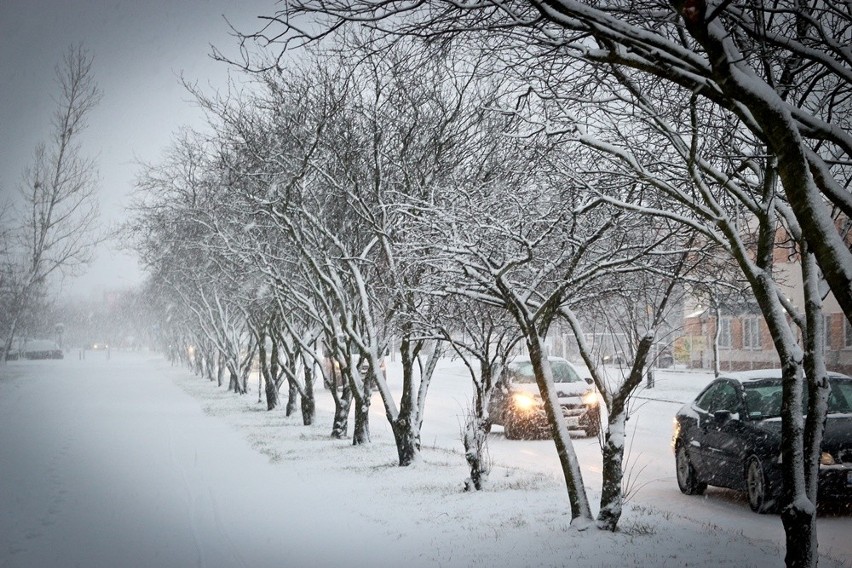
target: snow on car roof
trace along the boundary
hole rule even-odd
[[[765,369],[745,371],[735,372],[729,372],[720,374],[719,378],[727,378],[737,380],[741,382],[749,382],[768,379],[782,379],[782,370],[777,368],[775,369]],[[849,378],[848,376],[838,373],[828,371],[828,375],[833,378]]]
[[[510,364],[511,363],[519,362],[517,363],[526,362],[530,362],[530,356],[517,356],[509,360]],[[546,358],[550,361],[562,361],[569,362],[562,357],[554,356],[549,356]]]

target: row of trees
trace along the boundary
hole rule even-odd
[[[395,0],[378,4],[362,0],[295,0],[267,19],[267,27],[245,38],[287,46],[313,42],[349,24],[367,27],[381,37],[423,37],[444,43],[464,39],[487,48],[507,71],[523,69],[525,78],[539,78],[545,96],[568,91],[574,101],[604,102],[615,115],[634,117],[636,108],[655,132],[662,132],[665,150],[676,150],[682,171],[696,190],[682,195],[686,203],[704,208],[704,220],[715,225],[729,244],[738,228],[736,216],[718,216],[717,208],[740,202],[755,230],[748,247],[731,246],[768,322],[784,369],[784,463],[804,463],[804,471],[789,465],[784,478],[789,504],[781,514],[788,537],[788,565],[815,565],[816,557],[813,504],[820,432],[819,402],[810,410],[808,424],[801,426],[802,367],[807,371],[812,402],[825,393],[818,306],[827,286],[852,322],[852,252],[849,245],[850,193],[850,111],[852,16],[849,5],[823,1],[670,0],[666,3],[618,0],[590,3],[571,0],[492,0],[469,4],[435,0]],[[808,300],[804,314],[796,314],[775,292],[770,280],[773,216],[779,216],[802,256]],[[630,142],[634,132],[617,126],[601,141],[586,140],[603,155],[611,156],[620,169],[656,189],[657,160]],[[582,140],[589,135],[585,124],[570,107],[548,119],[566,120]],[[707,207],[704,187],[722,186],[726,197]],[[601,76],[616,80],[617,89],[583,90],[579,85],[598,85]],[[799,347],[784,317],[785,310],[806,339]],[[589,71],[581,77],[564,72],[579,64]],[[626,105],[610,105],[606,97],[625,100]],[[743,187],[757,189],[756,196],[742,193]]]
[[[417,461],[429,383],[437,358],[451,348],[468,363],[476,394],[464,438],[473,487],[480,488],[488,470],[483,444],[490,427],[488,404],[500,367],[521,342],[535,362],[578,524],[592,520],[579,468],[557,400],[543,341],[554,321],[561,320],[581,336],[594,325],[625,330],[635,362],[629,380],[612,384],[595,372],[595,380],[607,403],[610,426],[604,447],[608,483],[599,523],[614,530],[621,513],[621,470],[628,396],[641,381],[658,331],[692,278],[701,281],[706,250],[680,226],[613,206],[605,197],[633,202],[638,188],[621,186],[573,145],[529,129],[514,111],[518,82],[489,72],[487,59],[458,50],[401,41],[379,56],[362,47],[363,38],[341,38],[350,54],[316,53],[299,65],[259,73],[247,94],[218,98],[196,93],[212,119],[210,133],[182,132],[163,162],[148,166],[140,177],[136,219],[128,228],[151,275],[149,293],[163,317],[163,333],[178,359],[192,346],[197,371],[243,394],[249,365],[257,355],[265,382],[267,408],[277,407],[279,387],[288,382],[288,411],[296,411],[300,399],[304,423],[313,422],[314,368],[331,384],[337,407],[332,436],[347,436],[349,410],[354,410],[353,443],[368,443],[371,394],[377,391],[395,438],[400,466]],[[398,350],[403,370],[401,398],[394,398],[381,370],[383,355]],[[596,345],[583,345],[587,358],[597,360]]]
[[[630,373],[620,384],[610,384],[596,372],[594,345],[579,344],[609,413],[603,441],[604,479],[598,526],[614,530],[621,513],[621,471],[629,395],[641,381],[653,345],[678,293],[727,295],[746,283],[768,323],[784,373],[784,519],[790,566],[816,564],[815,506],[819,451],[827,390],[820,321],[822,300],[830,288],[850,318],[850,250],[844,239],[849,217],[848,54],[849,13],[829,5],[677,2],[669,8],[626,2],[492,2],[467,5],[441,2],[289,2],[254,39],[264,42],[314,41],[333,32],[333,49],[281,68],[282,58],[243,61],[258,74],[249,94],[199,99],[210,113],[213,134],[184,133],[164,163],[149,167],[142,176],[138,218],[133,227],[173,344],[201,348],[202,371],[227,368],[234,391],[245,390],[240,376],[254,344],[261,352],[270,408],[283,378],[302,399],[304,420],[312,421],[312,363],[321,359],[316,342],[324,342],[345,379],[332,432],[343,436],[351,402],[355,401],[354,443],[369,442],[368,413],[372,389],[377,389],[396,439],[401,466],[416,460],[425,401],[435,358],[447,345],[469,361],[476,394],[465,442],[474,487],[486,469],[478,449],[488,429],[487,401],[494,386],[493,370],[520,341],[531,355],[564,473],[575,525],[585,526],[592,518],[578,465],[558,405],[542,340],[555,320],[565,321],[581,339],[591,326],[621,324],[632,340]],[[773,278],[773,248],[786,245],[801,259],[807,303],[800,312],[785,299]],[[382,353],[398,345],[404,370],[402,399],[394,400],[380,371]],[[802,422],[802,392],[810,389],[807,421]],[[352,20],[369,29],[341,33]],[[299,26],[310,15],[324,16],[322,21]]]

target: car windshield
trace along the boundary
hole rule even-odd
[[[780,379],[774,379],[744,383],[747,412],[751,418],[764,418],[777,417],[781,415],[782,387]],[[831,390],[828,400],[827,414],[839,414],[852,413],[852,380],[833,378],[830,382]],[[808,400],[808,393],[806,389],[803,394],[803,408],[807,408]]]
[[[550,362],[554,380],[555,383],[559,383],[580,382],[581,380],[571,365],[565,361],[554,360]],[[527,361],[515,362],[509,364],[510,375],[513,382],[522,384],[527,383],[535,383],[535,378],[531,362]]]

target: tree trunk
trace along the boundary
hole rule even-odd
[[[811,507],[807,509],[801,507],[787,506],[782,510],[781,517],[785,532],[786,551],[785,563],[788,568],[807,568],[814,567],[818,564],[816,525],[816,507]]]
[[[295,413],[298,407],[298,399],[299,397],[298,386],[293,378],[288,375],[288,397],[285,414],[288,417]]]
[[[490,465],[487,448],[487,436],[490,430],[490,422],[476,411],[474,415],[467,417],[464,430],[463,439],[465,450],[465,456],[470,472],[470,477],[465,483],[465,490],[482,490],[490,472]]]
[[[225,361],[224,356],[220,351],[218,358],[218,361],[216,373],[217,386],[222,387],[223,385],[223,380],[225,369]]]
[[[354,375],[348,372],[347,376],[348,380],[352,381],[352,385],[361,387],[360,391],[353,388],[351,390],[355,404],[355,421],[353,435],[353,445],[360,445],[370,443],[369,422],[369,413],[371,402],[371,386],[374,380],[369,369],[366,374],[361,377],[361,385],[356,385]]]
[[[17,315],[12,321],[9,330],[4,346],[2,354],[1,353],[3,359],[2,363],[6,364],[5,363],[11,348],[17,328],[17,324],[18,320]]]
[[[278,388],[275,381],[268,372],[264,372],[263,374],[265,382],[265,391],[267,406],[267,410],[272,410],[278,406],[279,400]]]
[[[416,359],[412,355],[412,342],[408,333],[404,333],[401,340],[400,351],[403,370],[403,390],[398,414],[395,419],[389,419],[398,452],[399,466],[409,466],[418,459],[420,448],[420,439],[415,418],[416,407],[414,389],[414,378],[413,367]]]
[[[336,389],[336,381],[333,385],[334,392],[335,408],[333,424],[331,436],[336,439],[342,439],[347,436],[348,426],[348,417],[352,399],[351,392],[348,385],[344,385],[342,390],[339,394]]]
[[[654,341],[653,334],[646,334],[638,344],[630,373],[625,381],[611,399],[608,411],[608,423],[602,450],[602,488],[599,513],[597,520],[598,527],[605,530],[615,531],[623,510],[623,463],[626,421],[628,417],[627,402],[634,391],[640,385]]]
[[[599,513],[597,519],[597,526],[604,530],[615,531],[622,513],[623,501],[623,466],[625,413],[622,409],[617,414],[610,416],[602,450],[602,486]]]
[[[355,419],[353,435],[353,445],[361,445],[370,443],[369,420],[369,398],[365,398],[358,402],[356,396],[356,401],[354,419]]]
[[[465,451],[465,456],[470,472],[470,477],[465,483],[466,490],[482,490],[490,472],[491,468],[488,452],[487,438],[491,428],[491,424],[488,407],[493,381],[490,367],[487,360],[480,359],[480,378],[479,382],[473,380],[475,389],[473,404],[473,414],[467,417],[463,433],[463,440]]]
[[[536,333],[526,335],[526,341],[538,385],[543,399],[545,409],[567,488],[571,510],[572,523],[578,519],[582,521],[592,521],[592,516],[578,460],[558,405],[556,394],[552,386],[544,377],[543,364],[547,363],[541,339]]]
[[[240,395],[245,394],[241,380],[238,372],[236,369],[230,368],[229,371],[229,383],[228,390]]]
[[[193,354],[191,364],[193,372],[196,376],[203,377],[203,370],[202,355],[199,347],[193,350]]]
[[[398,420],[391,423],[393,433],[398,453],[399,466],[405,467],[413,464],[418,460],[421,446],[419,432],[416,432],[412,426],[410,419],[401,417]]]
[[[313,371],[306,361],[305,372],[304,371],[305,388],[301,400],[301,409],[303,421],[303,425],[308,426],[313,424],[315,420],[316,408],[314,393],[314,376]]]
[[[212,382],[215,378],[214,376],[215,360],[215,356],[213,351],[209,348],[205,348],[203,352],[204,354],[204,378]]]

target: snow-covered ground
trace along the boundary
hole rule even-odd
[[[680,495],[675,484],[668,441],[673,413],[710,379],[707,374],[659,373],[656,388],[639,393],[631,453],[633,491],[618,533],[570,529],[567,497],[551,441],[506,441],[498,431],[489,440],[494,467],[488,490],[469,494],[460,490],[467,474],[459,440],[460,421],[468,404],[469,383],[459,362],[443,361],[431,388],[423,432],[423,461],[412,468],[397,468],[394,445],[378,399],[374,401],[371,445],[358,447],[329,438],[332,403],[330,395],[320,389],[317,425],[302,427],[300,417],[265,411],[256,391],[239,398],[149,353],[90,353],[81,361],[75,351],[61,361],[23,361],[0,365],[0,567],[97,567],[436,566],[783,566],[783,532],[778,517],[754,515],[742,499],[731,492],[710,489],[704,498]],[[852,516],[847,512],[819,518],[821,566],[852,566]],[[594,439],[574,439],[595,507],[600,483],[600,451]],[[395,384],[395,366],[390,364],[390,383]]]

